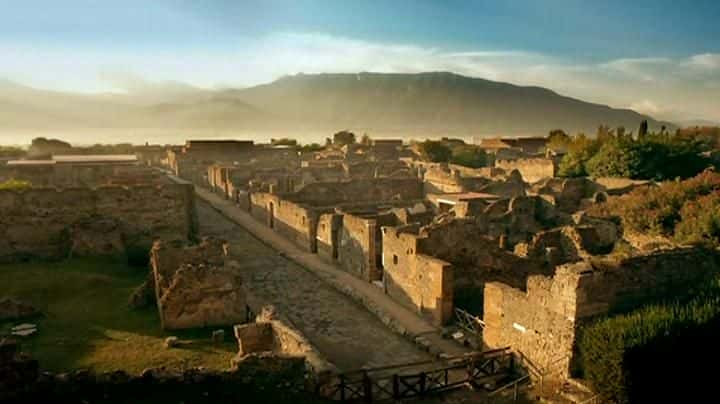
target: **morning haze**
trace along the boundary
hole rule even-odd
[[[311,0],[178,2],[169,0],[111,2],[29,0],[3,8],[0,21],[0,193],[0,402],[167,403],[330,403],[383,402],[452,403],[584,403],[711,402],[713,373],[698,370],[720,356],[720,121],[720,57],[717,2],[634,1],[403,2],[376,0],[337,3]]]

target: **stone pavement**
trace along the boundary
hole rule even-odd
[[[353,276],[322,260],[315,254],[303,251],[291,242],[260,222],[228,200],[205,189],[196,187],[196,194],[224,216],[236,223],[262,241],[311,272],[336,289],[361,304],[395,332],[402,335],[407,339],[419,342],[435,356],[442,354],[453,356],[461,355],[471,350],[450,339],[442,338],[440,329],[433,326],[408,309],[398,304],[384,293],[381,288]]]
[[[221,214],[205,202],[199,200],[197,204],[201,235],[214,235],[226,239],[230,245],[230,257],[239,262],[243,272],[243,279],[249,291],[264,304],[273,304],[281,314],[290,319],[294,324],[318,349],[325,357],[342,371],[353,370],[366,366],[373,367],[428,360],[431,356],[403,337],[394,333],[363,307],[321,280],[315,275],[279,253]]]

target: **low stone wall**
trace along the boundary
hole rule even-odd
[[[324,357],[312,343],[294,326],[290,320],[279,314],[273,306],[263,306],[253,323],[244,324],[235,326],[234,331],[239,344],[238,361],[246,355],[262,352],[272,352],[279,355],[301,357],[305,359],[308,370],[319,378],[332,373],[337,373],[338,369],[328,361]]]
[[[125,187],[113,186],[94,188],[69,188],[63,189],[35,188],[19,191],[0,189],[0,262],[10,262],[27,259],[63,259],[73,253],[74,246],[79,247],[74,255],[98,255],[117,254],[128,248],[142,248],[148,251],[154,239],[163,238],[190,240],[195,237],[197,226],[193,185],[185,183],[161,185],[148,185]]]
[[[2,341],[0,345],[0,402],[7,403],[86,402],[121,403],[142,401],[161,402],[236,402],[239,397],[250,402],[317,402],[314,397],[303,392],[313,390],[313,386],[308,384],[303,358],[270,354],[249,355],[226,371],[212,371],[201,367],[178,371],[162,368],[147,369],[138,375],[117,371],[98,373],[82,370],[58,374],[42,371],[38,362],[19,354],[17,344],[12,341]]]

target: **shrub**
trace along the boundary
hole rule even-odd
[[[691,243],[701,242],[719,246],[718,233],[718,201],[720,197],[720,174],[708,170],[688,180],[668,182],[658,187],[649,187],[641,188],[621,197],[612,198],[606,203],[592,207],[588,213],[598,216],[620,216],[624,228],[633,232],[672,237],[678,242]]]
[[[662,180],[692,177],[711,165],[713,160],[701,153],[708,150],[706,141],[690,137],[662,133],[642,136],[635,139],[624,133],[624,129],[618,127],[617,134],[602,126],[598,131],[597,139],[589,140],[583,136],[577,136],[568,144],[568,152],[559,163],[559,175],[567,177],[590,175],[597,177],[626,177],[636,179],[649,179]]]
[[[720,330],[720,287],[715,283],[707,290],[689,302],[654,305],[627,314],[604,319],[584,328],[580,337],[579,348],[583,373],[603,399],[613,402],[652,402],[648,399],[657,392],[667,398],[668,389],[658,390],[658,386],[663,386],[663,380],[672,383],[682,391],[685,386],[678,380],[683,377],[697,377],[697,373],[683,375],[686,365],[697,360],[696,353],[702,352],[709,355],[718,354],[720,350],[714,340]],[[678,349],[680,343],[694,348],[686,351]]]
[[[433,162],[448,162],[452,156],[452,152],[450,148],[440,141],[434,141],[428,140],[420,144],[420,149],[423,159]]]
[[[450,160],[451,163],[472,168],[480,168],[489,165],[489,156],[484,150],[476,146],[460,146],[462,147],[457,147],[452,150],[452,156]]]
[[[712,246],[720,246],[720,192],[716,192],[711,194],[703,196],[694,201],[690,201],[684,204],[679,212],[680,220],[675,228],[674,234],[674,238],[678,243],[697,244],[704,244]]]

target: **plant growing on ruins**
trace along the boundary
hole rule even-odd
[[[448,162],[452,156],[452,152],[450,148],[440,141],[435,141],[427,140],[424,142],[420,143],[419,147],[422,156],[425,160],[433,162]]]
[[[332,140],[333,144],[337,145],[342,146],[350,144],[354,144],[356,142],[356,138],[355,134],[347,130],[343,130],[334,134]]]
[[[643,187],[619,198],[612,198],[606,203],[591,208],[588,213],[599,216],[620,216],[624,228],[632,232],[670,237],[681,243],[702,243],[720,246],[719,232],[720,226],[720,174],[711,170],[707,170],[689,180],[668,182],[658,187]]]
[[[680,243],[693,244],[706,244],[712,246],[720,246],[720,192],[715,192],[711,194],[703,196],[694,201],[690,201],[684,204],[680,211],[680,220],[675,228],[674,239]]]
[[[450,160],[451,163],[472,168],[478,168],[488,166],[490,161],[488,154],[482,149],[476,146],[460,146],[462,147],[457,147],[452,150],[452,156]]]

